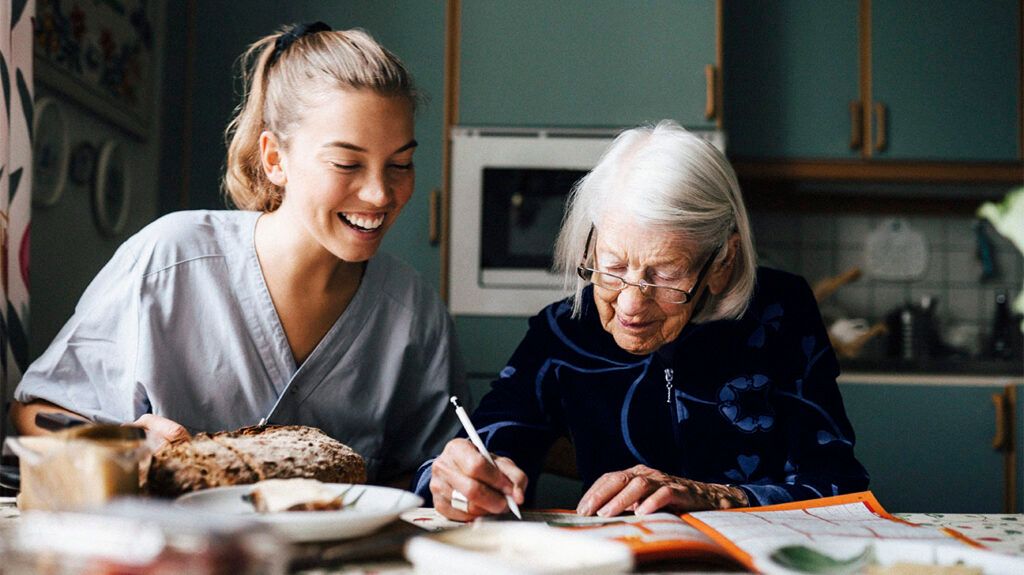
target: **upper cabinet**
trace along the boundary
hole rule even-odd
[[[995,161],[1020,159],[1018,143],[1020,89],[1020,0],[990,0],[970,2],[959,0],[872,0],[871,5],[871,31],[872,153],[881,158],[957,161]]]
[[[827,177],[829,172],[853,178],[879,176],[901,179],[923,179],[936,172],[891,170],[898,164],[942,164],[947,174],[954,163],[962,179],[1021,180],[1021,103],[1020,0],[987,0],[981,3],[958,0],[780,0],[770,3],[724,2],[724,112],[731,156],[738,159],[741,173],[757,169],[756,161],[769,160],[793,165],[792,174],[815,172],[800,169],[800,161],[826,168],[817,172]]]
[[[724,103],[729,155],[735,157],[854,158],[860,153],[850,145],[851,135],[861,120],[851,117],[849,105],[859,99],[858,62],[857,0],[778,0],[771,2],[724,2]]]
[[[603,127],[626,127],[671,117],[690,128],[716,127],[717,33],[715,0],[657,0],[638,5],[617,0],[540,0],[518,1],[476,0],[461,3],[458,123],[472,125]]]

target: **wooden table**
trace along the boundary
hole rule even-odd
[[[926,514],[904,513],[896,516],[912,523],[952,528],[998,552],[1024,556],[1024,514],[948,514],[930,513]],[[366,547],[375,547],[377,542],[390,540],[394,558],[381,561],[361,561],[330,568],[312,568],[298,571],[308,575],[352,575],[361,574],[400,575],[413,575],[413,570],[410,564],[400,559],[397,555],[402,535],[420,532],[411,530],[409,526],[413,525],[425,532],[455,527],[461,524],[444,519],[431,508],[421,508],[402,514],[403,523],[392,525],[378,533],[352,543],[367,543]],[[14,498],[0,496],[0,525],[18,521],[19,512],[14,503]],[[317,546],[307,545],[298,549],[299,553],[311,554],[318,551]],[[674,573],[708,573],[708,571],[681,570]],[[325,549],[332,544],[322,544],[319,549]],[[388,547],[383,542],[379,547]]]

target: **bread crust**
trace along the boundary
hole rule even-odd
[[[366,469],[364,459],[347,446],[328,436],[317,428],[293,425],[270,425],[263,427],[248,427],[233,431],[197,434],[190,440],[166,445],[154,455],[148,474],[147,489],[150,494],[165,497],[173,497],[196,490],[214,487],[249,484],[265,479],[302,477],[316,479],[325,483],[366,483]]]

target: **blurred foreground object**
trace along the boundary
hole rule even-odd
[[[88,424],[73,427],[51,435],[11,437],[7,439],[7,445],[19,458],[20,484],[21,492],[18,497],[18,507],[23,510],[69,510],[103,504],[117,496],[139,494],[140,463],[148,460],[151,450],[138,428],[99,424]]]
[[[18,523],[4,530],[0,539],[0,562],[6,575],[37,573],[68,575],[81,573],[131,575],[185,573],[200,575],[275,575],[285,573],[288,556],[285,548],[265,529],[236,517],[211,515],[175,508],[171,505],[149,501],[123,499],[92,511],[66,512],[27,512]]]
[[[413,538],[405,545],[405,556],[413,564],[417,575],[474,575],[481,573],[496,575],[606,575],[628,572],[633,566],[633,558],[629,547],[621,543],[563,530],[538,523],[498,523],[478,522],[466,527]]]

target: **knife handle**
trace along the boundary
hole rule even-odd
[[[53,431],[57,431],[91,423],[91,422],[85,419],[68,414],[59,412],[48,412],[42,411],[36,413],[35,420],[35,424],[41,428]]]

